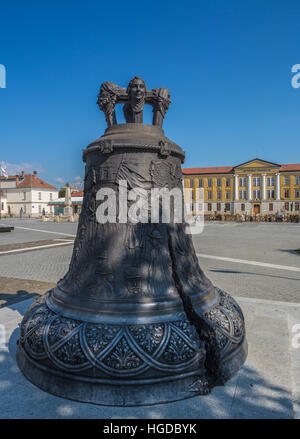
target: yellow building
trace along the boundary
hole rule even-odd
[[[249,215],[258,214],[262,215],[266,214],[299,213],[300,197],[300,163],[296,164],[277,164],[256,158],[236,166],[228,167],[187,168],[182,170],[183,174],[184,188],[190,189],[187,201],[197,202],[197,188],[203,188],[204,192],[204,206],[205,214],[229,212],[233,214],[240,213],[244,213]]]

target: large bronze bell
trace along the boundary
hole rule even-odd
[[[247,351],[243,314],[239,306],[228,294],[213,286],[199,266],[190,235],[186,233],[185,222],[161,221],[162,207],[160,203],[160,221],[128,221],[126,212],[133,204],[130,199],[120,200],[123,189],[146,193],[155,188],[179,189],[182,197],[181,165],[184,160],[184,150],[164,136],[162,123],[170,102],[169,91],[164,88],[147,90],[143,79],[134,77],[126,90],[110,82],[102,83],[97,102],[105,114],[108,127],[103,136],[91,143],[82,153],[86,164],[83,208],[81,213],[69,271],[54,289],[34,301],[26,313],[22,322],[17,354],[18,366],[30,381],[44,390],[59,396],[80,401],[106,405],[127,406],[161,403],[207,394],[213,386],[223,384],[238,371],[246,359]],[[153,125],[143,124],[143,108],[145,103],[153,106]],[[115,109],[116,103],[124,103],[125,124],[116,124]],[[109,194],[115,194],[116,208],[105,207]],[[111,221],[99,221],[99,212],[109,213]],[[107,196],[99,195],[101,188]]]

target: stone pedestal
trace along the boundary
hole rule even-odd
[[[64,207],[64,216],[69,216],[73,215],[73,211],[72,207]]]

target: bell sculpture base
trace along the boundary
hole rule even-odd
[[[127,325],[113,325],[90,323],[72,319],[51,310],[50,300],[52,291],[34,301],[24,317],[17,355],[18,364],[23,373],[31,382],[47,392],[69,399],[102,405],[125,406],[148,405],[175,401],[209,393],[211,388],[216,385],[222,385],[237,373],[247,356],[247,347],[241,310],[233,299],[221,290],[217,290],[220,303],[204,313],[199,321],[206,322],[210,329],[204,342],[200,340],[196,328],[200,333],[204,330],[197,327],[197,322],[191,323],[185,313],[181,313],[180,319],[162,323]]]
[[[108,127],[105,134],[87,147],[83,155],[86,166],[83,206],[69,270],[53,289],[34,301],[23,318],[17,352],[18,365],[25,376],[33,383],[47,392],[66,398],[94,404],[119,406],[134,406],[164,403],[207,394],[215,385],[222,385],[236,374],[246,360],[247,346],[243,314],[237,303],[226,293],[212,285],[199,266],[190,235],[186,233],[185,222],[133,221],[124,221],[124,212],[142,212],[143,208],[134,204],[136,194],[148,201],[152,188],[178,190],[183,201],[181,165],[184,160],[184,153],[180,147],[166,137],[161,127],[163,118],[170,101],[167,89],[156,89],[148,91],[140,78],[134,78],[129,85],[127,91],[111,83],[102,83],[98,101],[100,108],[105,111]],[[154,106],[153,125],[142,124],[141,100]],[[113,104],[123,101],[126,124],[116,124]],[[101,215],[108,212],[109,221],[101,221]],[[106,202],[111,196],[117,207]],[[165,207],[159,204],[159,218]],[[124,199],[124,189],[129,191]]]

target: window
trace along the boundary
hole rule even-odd
[[[275,191],[273,190],[267,190],[267,198],[270,199],[272,198],[273,200],[275,197]]]
[[[198,181],[198,187],[201,188],[203,187],[203,181],[204,180],[200,179]]]
[[[231,191],[226,191],[226,197],[227,201],[229,199],[231,199]]]
[[[220,187],[221,187],[221,180],[219,177],[217,180],[217,186]]]
[[[284,196],[285,198],[289,198],[289,191],[287,188],[284,192]]]
[[[212,209],[212,204],[210,203],[208,203],[208,211],[211,211]]]
[[[191,199],[194,200],[195,200],[195,195],[194,191],[191,191]]]
[[[295,176],[295,185],[299,185],[300,183],[300,177],[299,176]]]
[[[288,212],[289,208],[289,203],[287,202],[285,202],[285,210],[287,210]]]
[[[221,211],[221,203],[218,202],[217,205],[217,211]]]
[[[240,190],[239,193],[239,199],[246,199],[247,197],[247,190]]]
[[[256,187],[261,185],[261,181],[260,177],[253,177],[253,186],[254,186]]]
[[[38,200],[41,200],[41,192],[39,192],[38,195]]]
[[[211,200],[212,198],[212,191],[209,190],[207,193],[208,195],[208,199]]]
[[[295,211],[299,211],[299,205],[300,203],[299,202],[295,202]]]
[[[192,178],[190,181],[190,188],[194,188],[194,181]]]
[[[284,179],[284,185],[289,185],[290,184],[290,180],[289,176],[285,176]]]
[[[221,200],[221,192],[219,189],[217,192],[217,199],[220,200]]]
[[[50,200],[51,202],[53,198],[53,194],[51,192],[49,195]]]
[[[273,211],[273,203],[269,203],[269,211]]]
[[[26,200],[26,192],[23,192],[23,200]]]
[[[208,187],[212,187],[212,180],[210,177],[207,181],[208,183]]]
[[[241,211],[245,211],[245,205],[243,202],[241,205]]]
[[[230,211],[230,203],[225,203],[225,209],[226,211]]]
[[[247,185],[247,177],[242,177],[244,178],[240,178],[239,181],[239,185],[243,187],[246,187]]]
[[[295,198],[299,198],[300,196],[300,190],[298,189],[296,189],[295,192]]]
[[[204,191],[202,189],[198,189],[198,187],[195,191],[196,199],[198,201],[203,201],[204,197]]]
[[[256,198],[256,200],[261,198],[261,191],[259,190],[253,190],[253,197],[254,201]]]
[[[230,178],[226,178],[226,187],[230,187],[231,185],[231,179]]]
[[[275,178],[274,176],[272,177],[267,177],[267,186],[275,186]]]

